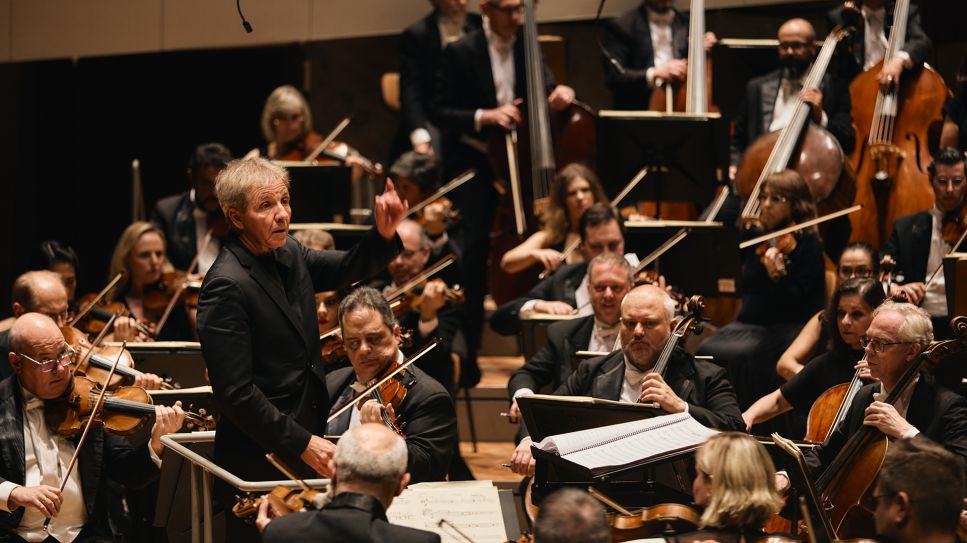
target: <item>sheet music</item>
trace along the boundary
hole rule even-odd
[[[476,542],[504,542],[507,538],[497,488],[489,481],[459,481],[455,482],[425,483],[412,485],[394,500],[387,512],[387,518],[391,523],[429,531],[439,534],[443,543],[466,543],[450,529],[438,526],[440,519],[446,519],[472,540]]]
[[[585,430],[550,436],[541,441],[537,446],[543,450],[564,456],[581,450],[599,446],[607,443],[612,442],[637,434],[650,431],[658,427],[677,423],[691,417],[686,413],[679,413],[666,415]]]

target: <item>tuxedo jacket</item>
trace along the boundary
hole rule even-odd
[[[387,520],[384,508],[378,500],[369,495],[351,492],[344,492],[335,496],[330,504],[318,511],[300,512],[277,518],[268,525],[262,537],[262,543],[311,543],[322,541],[333,543],[439,543],[440,536],[432,532],[391,524]]]
[[[733,388],[724,369],[713,364],[700,362],[681,350],[676,350],[669,361],[664,378],[669,387],[688,404],[688,413],[704,426],[720,430],[744,431],[745,427]],[[615,401],[619,400],[625,373],[624,353],[621,349],[610,354],[584,361],[553,394],[567,396],[587,396]]]
[[[314,292],[335,289],[374,275],[393,258],[401,245],[398,237],[386,242],[374,229],[348,252],[308,250],[289,236],[284,246],[267,255],[256,257],[244,246],[235,234],[227,238],[201,289],[198,312],[198,332],[214,395],[222,412],[215,443],[215,460],[221,466],[247,480],[274,480],[279,474],[263,457],[268,452],[278,453],[293,467],[309,474],[308,468],[297,458],[307,445],[312,434],[321,435],[329,405],[323,378]]]
[[[923,65],[932,48],[932,42],[921,27],[919,9],[917,4],[910,2],[904,47],[900,49],[909,53],[914,70],[919,70]],[[839,54],[834,57],[835,69],[850,81],[863,70],[865,62],[865,24],[859,24],[856,32],[847,37],[848,55]],[[885,0],[885,15],[884,25],[885,35],[888,41],[894,21],[895,0]],[[842,24],[841,9],[837,7],[827,12],[827,19],[831,28]]]
[[[770,132],[769,128],[773,119],[774,108],[779,95],[782,72],[781,68],[752,79],[747,82],[743,101],[736,113],[734,131],[731,143],[731,162],[737,165],[744,151],[759,137]],[[827,129],[838,141],[844,153],[851,153],[855,144],[855,136],[852,125],[850,96],[848,86],[848,80],[827,71],[820,86],[823,97],[823,109],[827,117]]]
[[[604,27],[603,44],[607,50],[621,66],[623,72],[613,65],[608,58],[604,58],[606,78],[606,82],[612,93],[615,110],[647,110],[652,91],[647,82],[646,73],[648,69],[654,67],[654,50],[646,8],[643,1],[639,7],[605,23]],[[688,57],[688,39],[689,25],[687,16],[677,11],[671,25],[673,57],[679,59]]]
[[[182,193],[164,198],[156,203],[151,215],[151,222],[164,232],[166,240],[166,255],[173,266],[179,270],[187,270],[195,256],[197,251],[196,223],[193,214],[195,206],[190,197],[190,190]]]
[[[9,362],[9,354],[10,350],[9,337],[9,329],[0,331],[0,381],[14,374]]]
[[[576,290],[586,274],[588,262],[582,262],[563,265],[552,274],[540,282],[525,295],[504,304],[497,308],[491,318],[491,326],[494,331],[503,335],[515,335],[521,333],[520,309],[529,300],[561,301],[569,304],[573,307],[576,303]]]
[[[898,218],[894,223],[890,238],[884,246],[882,251],[886,255],[891,255],[897,263],[894,275],[895,281],[900,284],[925,281],[928,273],[927,269],[933,226],[933,218],[928,210]]]
[[[577,351],[588,349],[594,326],[594,315],[552,323],[547,329],[547,340],[546,345],[511,376],[508,385],[509,397],[512,399],[516,391],[525,388],[537,392],[545,386],[550,385],[551,389],[556,389],[573,373],[572,358]]]
[[[90,431],[80,451],[77,467],[81,476],[81,487],[88,519],[85,528],[95,535],[110,537],[112,533],[108,521],[109,501],[114,497],[107,488],[107,478],[134,487],[143,486],[158,476],[159,470],[150,458],[146,442],[136,447],[123,438],[104,432],[102,428],[94,426]],[[8,481],[21,485],[25,484],[25,458],[23,401],[20,383],[15,375],[0,382],[0,482]],[[21,507],[11,512],[0,511],[0,526],[5,532],[14,530],[21,522],[25,509]],[[0,541],[5,539],[0,531]]]
[[[399,422],[403,424],[408,454],[408,470],[412,483],[444,480],[448,471],[453,452],[457,446],[456,416],[453,401],[445,388],[417,367],[410,366],[417,378],[396,413]],[[326,386],[330,398],[336,399],[357,379],[352,367],[335,370],[326,376]]]
[[[921,371],[919,380],[915,386],[907,413],[906,420],[921,431],[919,435],[930,439],[943,446],[957,457],[961,464],[967,467],[967,398],[940,386],[929,373]],[[845,419],[830,435],[825,443],[810,450],[804,451],[807,466],[814,477],[818,477],[845,445],[850,437],[863,426],[864,411],[873,401],[873,393],[879,391],[879,383],[872,383],[861,388],[853,402]]]

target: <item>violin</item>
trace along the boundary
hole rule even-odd
[[[786,265],[787,265],[789,256],[797,247],[797,241],[795,235],[791,233],[787,233],[767,241],[762,242],[756,249],[756,253],[769,276],[775,280],[786,276],[788,272]],[[777,249],[771,252],[770,249]]]
[[[262,496],[239,497],[236,504],[232,508],[233,515],[241,519],[249,519],[257,514],[262,500],[267,499],[278,516],[282,516],[295,512],[320,510],[328,502],[326,493],[309,488],[277,486],[270,492]]]
[[[303,162],[307,161],[312,164],[336,163],[350,166],[357,165],[365,172],[374,175],[382,175],[383,171],[382,165],[371,161],[358,153],[346,143],[333,141],[326,144],[325,138],[313,131],[309,131],[303,138],[294,140],[284,145],[281,150],[272,157],[273,160]],[[329,160],[318,160],[318,157],[324,157]]]
[[[394,314],[398,316],[406,313],[415,308],[419,308],[423,301],[423,287],[415,287],[400,294],[398,298],[391,304]],[[463,289],[458,285],[452,288],[446,288],[445,295],[447,301],[456,304],[464,304],[465,296]]]
[[[59,435],[69,437],[76,435],[90,419],[98,395],[104,394],[102,406],[95,414],[92,422],[103,427],[108,432],[122,436],[130,436],[144,428],[155,412],[150,395],[143,388],[131,386],[121,386],[112,391],[105,391],[100,383],[84,375],[75,375],[64,394],[59,398],[45,402],[45,420],[48,426]],[[215,429],[215,421],[213,417],[186,412],[186,420],[199,427],[208,430]]]
[[[588,491],[590,495],[612,510],[607,513],[612,530],[612,540],[617,542],[641,539],[665,533],[670,530],[676,533],[684,533],[696,530],[700,523],[700,516],[697,511],[690,506],[676,503],[665,503],[643,508],[635,512],[630,511],[594,487],[589,487]]]
[[[144,373],[135,369],[133,356],[129,351],[121,347],[109,347],[91,343],[83,332],[73,327],[65,327],[61,329],[67,344],[80,353],[80,357],[70,366],[75,374],[83,374],[104,386],[113,363],[113,359],[120,355],[121,361],[115,371],[115,375],[111,379],[108,389],[112,390],[123,384],[132,384]],[[169,378],[161,384],[161,388],[171,390],[179,387],[172,383]]]
[[[98,334],[102,331],[113,316],[131,317],[130,311],[123,302],[109,302],[103,299],[96,299],[97,294],[91,293],[80,298],[78,305],[83,308],[93,303],[92,307],[79,319],[72,325],[88,335]],[[156,337],[154,329],[147,324],[135,319],[135,327],[141,333],[150,338]]]

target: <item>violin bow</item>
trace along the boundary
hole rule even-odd
[[[432,267],[422,272],[413,278],[389,293],[385,298],[391,302],[403,294],[441,271],[455,262],[455,255],[449,254],[438,262]]]
[[[88,350],[79,361],[77,365],[79,367],[84,365],[93,356],[95,348],[99,347],[101,343],[106,336],[117,316],[116,314],[112,314],[111,318],[107,322],[100,332],[95,338]]]
[[[101,391],[97,398],[89,416],[88,420],[84,427],[82,434],[78,442],[60,486],[60,492],[63,492],[69,479],[71,473],[76,464],[79,455],[94,420],[103,403],[103,399],[107,391],[107,384],[112,380],[119,362],[123,354],[127,342],[124,341],[118,354],[115,359],[105,384],[101,387]],[[45,531],[49,531],[49,527],[52,517],[47,517],[44,523],[44,527]]]
[[[265,455],[265,457],[269,463],[273,465],[277,469],[284,475],[291,480],[295,482],[304,490],[312,490],[311,488],[304,480],[297,476],[293,470],[279,458],[277,457],[275,453],[269,453]]]
[[[91,302],[80,311],[68,325],[69,326],[73,326],[88,314],[107,293],[112,290],[123,277],[125,272],[119,272],[96,296]]]
[[[746,241],[739,244],[739,249],[744,249],[772,239],[810,227],[860,210],[864,206],[861,204],[857,204],[850,207],[834,212],[778,230]]]
[[[639,171],[635,177],[631,179],[621,191],[611,200],[610,204],[613,208],[618,205],[649,173],[649,167],[644,167]],[[577,239],[566,246],[560,258],[560,262],[565,262],[568,257],[579,247],[581,240]],[[544,270],[539,275],[538,279],[542,280],[553,272],[549,270]]]
[[[311,164],[335,139],[350,123],[350,117],[345,117],[303,161],[306,164]]]
[[[462,185],[476,176],[476,170],[472,169],[468,169],[445,185],[441,187],[430,196],[409,209],[404,215],[404,218],[408,218],[418,212],[431,203]]]
[[[407,368],[438,345],[442,341],[438,338],[434,338],[425,345],[416,353],[404,361],[398,368],[364,390],[358,394],[327,418],[327,424],[331,422],[353,406],[361,398],[368,395],[374,390],[378,389],[381,385]]]

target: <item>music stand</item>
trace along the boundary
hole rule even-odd
[[[644,111],[600,111],[596,125],[597,141],[598,171],[607,193],[616,194],[644,167],[650,168],[649,176],[628,195],[629,201],[652,200],[656,202],[656,213],[660,216],[661,202],[666,201],[678,201],[693,202],[699,210],[705,207],[713,200],[716,186],[726,178],[729,162],[728,133],[726,121],[717,113],[699,115],[679,113],[668,114]]]
[[[780,67],[777,51],[778,41],[774,39],[733,39],[725,38],[720,40],[711,51],[711,58],[713,65],[712,100],[724,117],[734,119],[741,103],[744,99],[746,84],[751,79],[765,74]]]
[[[349,219],[351,180],[351,167],[341,166],[298,165],[291,163],[284,163],[284,167],[288,170],[290,178],[290,202],[293,218],[300,222],[342,222]]]

